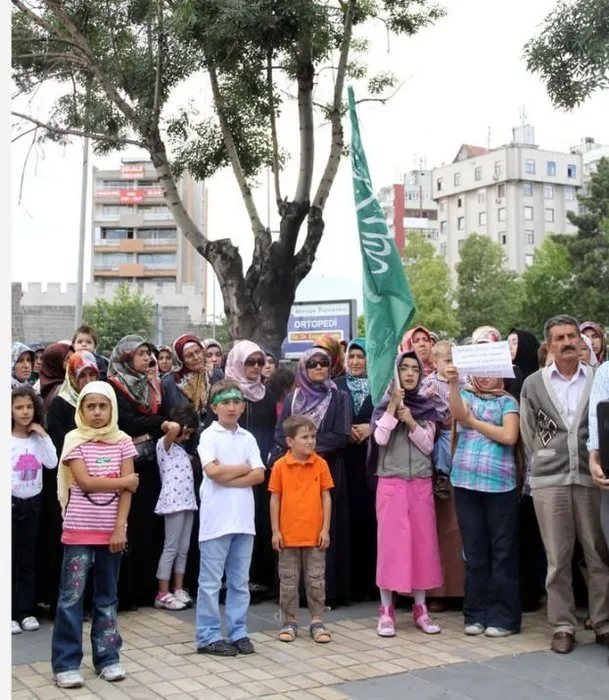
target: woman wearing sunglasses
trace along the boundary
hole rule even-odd
[[[245,409],[239,421],[240,426],[253,434],[257,442],[263,462],[268,466],[268,457],[274,442],[274,436],[277,413],[276,408],[276,399],[269,387],[265,386],[262,372],[267,361],[266,354],[260,346],[248,340],[237,341],[227,357],[224,376],[239,383],[246,405]],[[252,602],[257,602],[270,595],[274,581],[276,557],[271,544],[272,535],[270,520],[268,482],[270,475],[265,471],[265,482],[254,487],[256,534],[250,572],[250,589],[252,596]]]
[[[276,446],[273,452],[274,461],[287,451],[287,444],[283,430],[283,423],[289,416],[296,414],[308,416],[317,425],[316,446],[315,451],[325,459],[329,466],[334,484],[331,491],[332,507],[330,530],[330,546],[326,554],[326,604],[333,608],[351,598],[350,567],[349,502],[343,453],[351,434],[352,407],[350,394],[339,389],[330,377],[330,354],[324,349],[314,348],[301,355],[296,378],[296,388],[284,401],[283,410],[275,431]]]

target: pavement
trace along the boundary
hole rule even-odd
[[[247,700],[254,698],[305,700],[383,699],[434,700],[598,700],[609,697],[608,650],[593,644],[593,634],[582,629],[578,634],[579,645],[571,656],[559,656],[548,651],[549,633],[544,612],[524,615],[522,634],[499,640],[464,637],[461,613],[447,612],[433,616],[442,626],[442,635],[426,636],[414,628],[406,611],[398,611],[397,636],[388,640],[376,636],[376,604],[362,603],[327,613],[326,622],[334,637],[329,645],[316,645],[308,636],[306,626],[301,627],[299,638],[291,645],[277,641],[278,611],[274,603],[263,603],[250,608],[248,624],[256,655],[222,659],[196,654],[194,643],[194,611],[170,612],[146,608],[119,615],[119,626],[124,642],[120,658],[129,675],[120,683],[111,684],[94,677],[88,640],[89,624],[85,624],[85,657],[82,670],[87,684],[79,690],[61,690],[53,685],[50,664],[51,624],[43,624],[39,631],[12,637],[13,700],[50,700],[67,697],[83,700],[150,700],[159,699]],[[306,610],[300,610],[301,624],[306,624]]]

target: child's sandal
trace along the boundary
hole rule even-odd
[[[324,626],[323,622],[315,622],[311,624],[309,630],[311,636],[314,642],[322,644],[331,642],[331,635],[329,631]]]
[[[296,622],[286,622],[280,629],[278,635],[278,640],[285,642],[293,642],[298,635],[298,628]]]

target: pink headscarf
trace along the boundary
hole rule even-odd
[[[414,352],[413,343],[413,338],[416,332],[421,332],[425,333],[433,345],[433,340],[429,331],[424,326],[416,326],[405,333],[399,346],[398,347],[398,353],[410,352]],[[424,361],[420,358],[417,358],[421,361],[423,368],[423,376],[426,377],[434,370],[434,367],[430,357],[428,360]]]
[[[252,355],[258,353],[265,357],[264,351],[256,344],[248,340],[243,340],[236,343],[229,353],[227,359],[225,369],[225,376],[238,382],[245,398],[250,401],[257,402],[264,398],[266,390],[262,380],[262,375],[260,374],[257,379],[248,379],[245,375],[245,371],[244,362]]]

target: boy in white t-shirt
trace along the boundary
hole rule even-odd
[[[221,380],[213,385],[210,395],[210,404],[218,419],[202,433],[198,449],[204,476],[200,492],[201,497],[199,539],[200,553],[200,566],[196,615],[196,644],[198,653],[228,656],[254,653],[254,647],[247,635],[247,613],[250,601],[249,575],[255,531],[253,486],[264,481],[264,467],[256,441],[252,434],[239,426],[238,422],[245,408],[245,401],[238,383],[231,380]],[[225,609],[227,639],[222,636],[219,603],[219,593],[225,572],[227,591]]]

